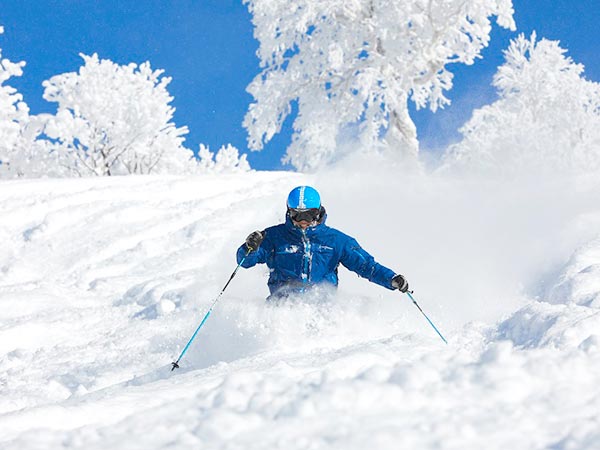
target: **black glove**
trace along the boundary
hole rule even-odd
[[[405,293],[407,292],[409,288],[408,283],[406,279],[403,275],[398,274],[393,277],[391,283],[392,287],[399,290],[400,292]]]
[[[252,251],[257,251],[260,246],[264,238],[264,232],[259,231],[255,231],[249,235],[246,239],[245,244],[248,249]]]

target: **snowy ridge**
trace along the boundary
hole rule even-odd
[[[600,307],[600,236],[587,243],[577,250],[567,264],[558,283],[550,291],[548,297],[548,301],[555,303],[562,303],[566,300],[582,305]]]
[[[538,184],[483,184],[421,176],[399,180],[394,172],[370,178],[368,167],[361,167],[361,184],[346,172],[313,177],[287,173],[252,173],[191,177],[140,177],[63,180],[3,181],[0,185],[0,381],[0,449],[116,449],[157,448],[266,449],[463,448],[594,449],[599,442],[600,310],[596,300],[600,291],[594,267],[599,264],[597,185],[577,186],[576,202],[572,186],[549,181],[541,193]],[[169,368],[235,266],[234,251],[249,232],[282,221],[288,189],[307,182],[318,186],[330,215],[329,224],[353,235],[381,262],[406,274],[419,302],[451,343],[446,347],[404,296],[379,288],[342,270],[339,296],[325,304],[317,298],[278,307],[265,305],[267,272],[261,268],[240,271],[175,373]]]

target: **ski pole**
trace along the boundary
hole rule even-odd
[[[181,360],[195,338],[197,334],[208,318],[212,311],[212,310],[236,274],[239,269],[244,261],[251,251],[249,248],[248,250],[231,275],[229,279],[221,291],[213,302],[202,320],[176,361],[171,363],[173,367],[172,367],[171,371],[179,367],[178,363]]]
[[[440,332],[425,313],[423,311],[416,301],[412,295],[413,291],[407,291],[406,293],[410,298],[414,304],[419,310],[427,320],[432,327],[444,342],[444,343],[448,344],[447,340],[444,338]]]

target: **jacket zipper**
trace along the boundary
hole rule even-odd
[[[310,272],[312,259],[311,250],[311,246],[310,241],[306,235],[306,230],[302,230],[302,239],[304,247],[302,280],[304,284],[310,282]]]

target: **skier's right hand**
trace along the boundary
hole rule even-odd
[[[246,239],[245,244],[249,251],[257,251],[260,246],[264,238],[264,232],[259,231],[255,231],[249,235]]]

